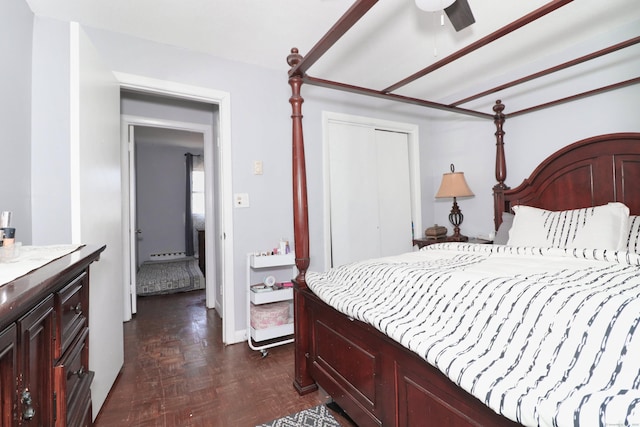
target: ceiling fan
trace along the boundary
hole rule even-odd
[[[454,28],[458,32],[476,22],[467,0],[415,0],[416,6],[422,10],[431,12],[443,10],[447,15]]]

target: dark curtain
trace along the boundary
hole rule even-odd
[[[193,156],[190,152],[185,154],[186,160],[186,176],[185,183],[186,181],[185,200],[185,250],[186,256],[194,256],[193,220],[192,217],[192,182],[193,160]]]

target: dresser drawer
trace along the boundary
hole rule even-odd
[[[92,404],[90,388],[95,372],[89,371],[79,384],[75,398],[67,403],[67,410],[66,427],[88,427],[92,426]]]
[[[66,419],[56,419],[56,427],[73,426],[78,425],[76,420],[86,419],[86,413],[90,408],[90,386],[95,373],[89,371],[86,365],[87,343],[89,328],[84,328],[78,338],[60,360],[54,369],[57,414],[66,414]],[[66,422],[70,420],[75,420],[69,424]]]
[[[78,335],[87,325],[86,309],[87,302],[85,296],[85,288],[88,278],[87,274],[83,272],[62,289],[56,293],[56,301],[57,329],[59,334],[59,338],[56,342],[54,353],[56,359],[61,357]]]

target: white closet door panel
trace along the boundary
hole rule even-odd
[[[412,244],[411,223],[412,221],[408,142],[408,134],[402,133],[377,130],[375,134],[375,138],[377,150],[378,178],[379,213],[380,229],[380,256],[388,256],[412,251]]]
[[[374,147],[374,130],[370,128],[340,123],[332,123],[329,127],[330,198],[331,208],[331,237],[332,265],[337,266],[360,260],[379,256],[380,250],[378,207],[377,153]]]

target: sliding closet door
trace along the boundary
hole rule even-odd
[[[379,219],[380,245],[380,256],[394,255],[412,251],[412,232],[411,189],[409,167],[408,136],[404,133],[376,130],[375,134],[378,162],[377,176],[378,180]]]
[[[329,153],[331,220],[331,243],[332,265],[336,266],[362,259],[378,256],[380,249],[378,226],[378,181],[376,173],[378,159],[375,147],[374,129],[353,125],[331,123],[329,130]]]
[[[332,265],[336,266],[365,259],[411,251],[411,208],[408,151],[408,137],[403,133],[381,131],[371,127],[342,123],[329,123],[329,150],[331,245]]]

